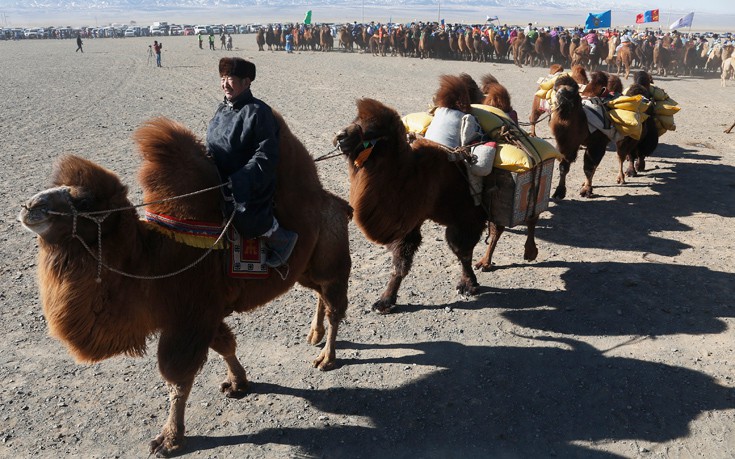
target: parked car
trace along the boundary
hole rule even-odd
[[[209,33],[208,26],[202,25],[196,25],[194,28],[194,34],[197,35],[201,33],[201,34],[205,35]]]

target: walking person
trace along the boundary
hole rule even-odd
[[[203,37],[200,31],[197,35],[198,35],[198,40],[199,48],[202,49],[203,49]]]
[[[222,190],[225,197],[225,211],[228,215],[235,211],[233,226],[243,238],[263,238],[266,248],[266,266],[278,267],[286,264],[297,241],[299,235],[280,226],[274,215],[274,198],[276,187],[276,172],[279,159],[279,128],[271,108],[264,102],[253,97],[250,87],[256,75],[255,64],[238,57],[226,57],[219,60],[220,85],[224,93],[224,100],[219,105],[207,129],[206,144],[208,154],[213,160],[223,181],[230,184]]]
[[[80,52],[84,53],[83,48],[83,42],[81,38],[81,34],[78,34],[76,40],[77,48],[75,52],[82,51]]]
[[[160,43],[156,40],[154,40],[153,49],[156,59],[156,66],[158,67],[162,67],[161,62],[161,55],[162,43]]]

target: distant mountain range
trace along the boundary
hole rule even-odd
[[[326,6],[331,5],[340,6],[359,5],[382,6],[435,6],[440,2],[448,7],[455,6],[470,6],[488,8],[498,7],[511,8],[531,8],[588,9],[593,8],[600,9],[641,7],[640,3],[624,1],[573,0],[569,1],[551,0],[408,0],[325,0],[317,1],[305,0],[151,0],[0,0],[0,9],[44,9],[67,10],[97,10],[109,8],[138,10],[147,8],[158,9],[226,7],[271,6],[275,7],[282,6],[286,7],[301,6]]]
[[[314,10],[315,21],[331,21],[376,19],[381,20],[436,20],[446,17],[448,21],[470,22],[484,21],[485,17],[500,17],[505,24],[525,24],[528,19],[540,24],[563,25],[582,25],[588,13],[613,9],[613,27],[634,25],[635,15],[650,7],[634,0],[0,0],[0,27],[63,24],[77,25],[157,21],[208,21],[215,23],[225,21],[256,22],[299,21],[307,10]],[[731,32],[735,21],[735,14],[728,12],[703,12],[707,7],[707,2],[700,2],[694,22],[697,27]],[[669,22],[690,11],[662,10],[661,23],[650,25],[654,27],[666,27]]]

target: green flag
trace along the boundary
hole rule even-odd
[[[304,24],[307,25],[311,24],[311,20],[312,10],[308,10],[306,13],[304,20]]]

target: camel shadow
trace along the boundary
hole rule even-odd
[[[727,217],[735,217],[735,202],[731,198],[734,186],[735,167],[719,164],[708,164],[678,161],[685,154],[691,159],[716,160],[717,157],[702,155],[693,150],[670,145],[662,145],[648,162],[649,169],[622,187],[640,186],[644,180],[655,194],[627,194],[606,200],[594,199],[563,200],[554,203],[549,209],[550,216],[540,220],[536,238],[564,246],[622,251],[650,252],[661,256],[672,257],[691,247],[685,243],[656,235],[662,232],[684,232],[696,230],[682,222],[682,218],[704,213]],[[600,182],[607,182],[613,178],[601,178]]]
[[[401,357],[359,360],[356,365],[399,365],[408,368],[438,367],[436,371],[411,379],[403,386],[390,389],[347,387],[312,390],[262,383],[252,384],[252,391],[262,397],[292,396],[300,398],[320,411],[310,414],[323,420],[310,427],[255,428],[250,434],[225,437],[197,436],[189,438],[188,449],[201,452],[246,443],[287,445],[298,449],[292,456],[368,458],[377,457],[406,458],[567,457],[605,458],[622,457],[586,446],[582,442],[614,441],[665,442],[690,435],[689,423],[706,411],[735,409],[735,389],[717,384],[711,377],[689,369],[652,362],[613,356],[576,340],[538,337],[534,347],[470,346],[447,341],[382,345],[339,342],[342,349],[400,350],[409,354]],[[369,422],[355,425],[354,417],[366,418]]]

